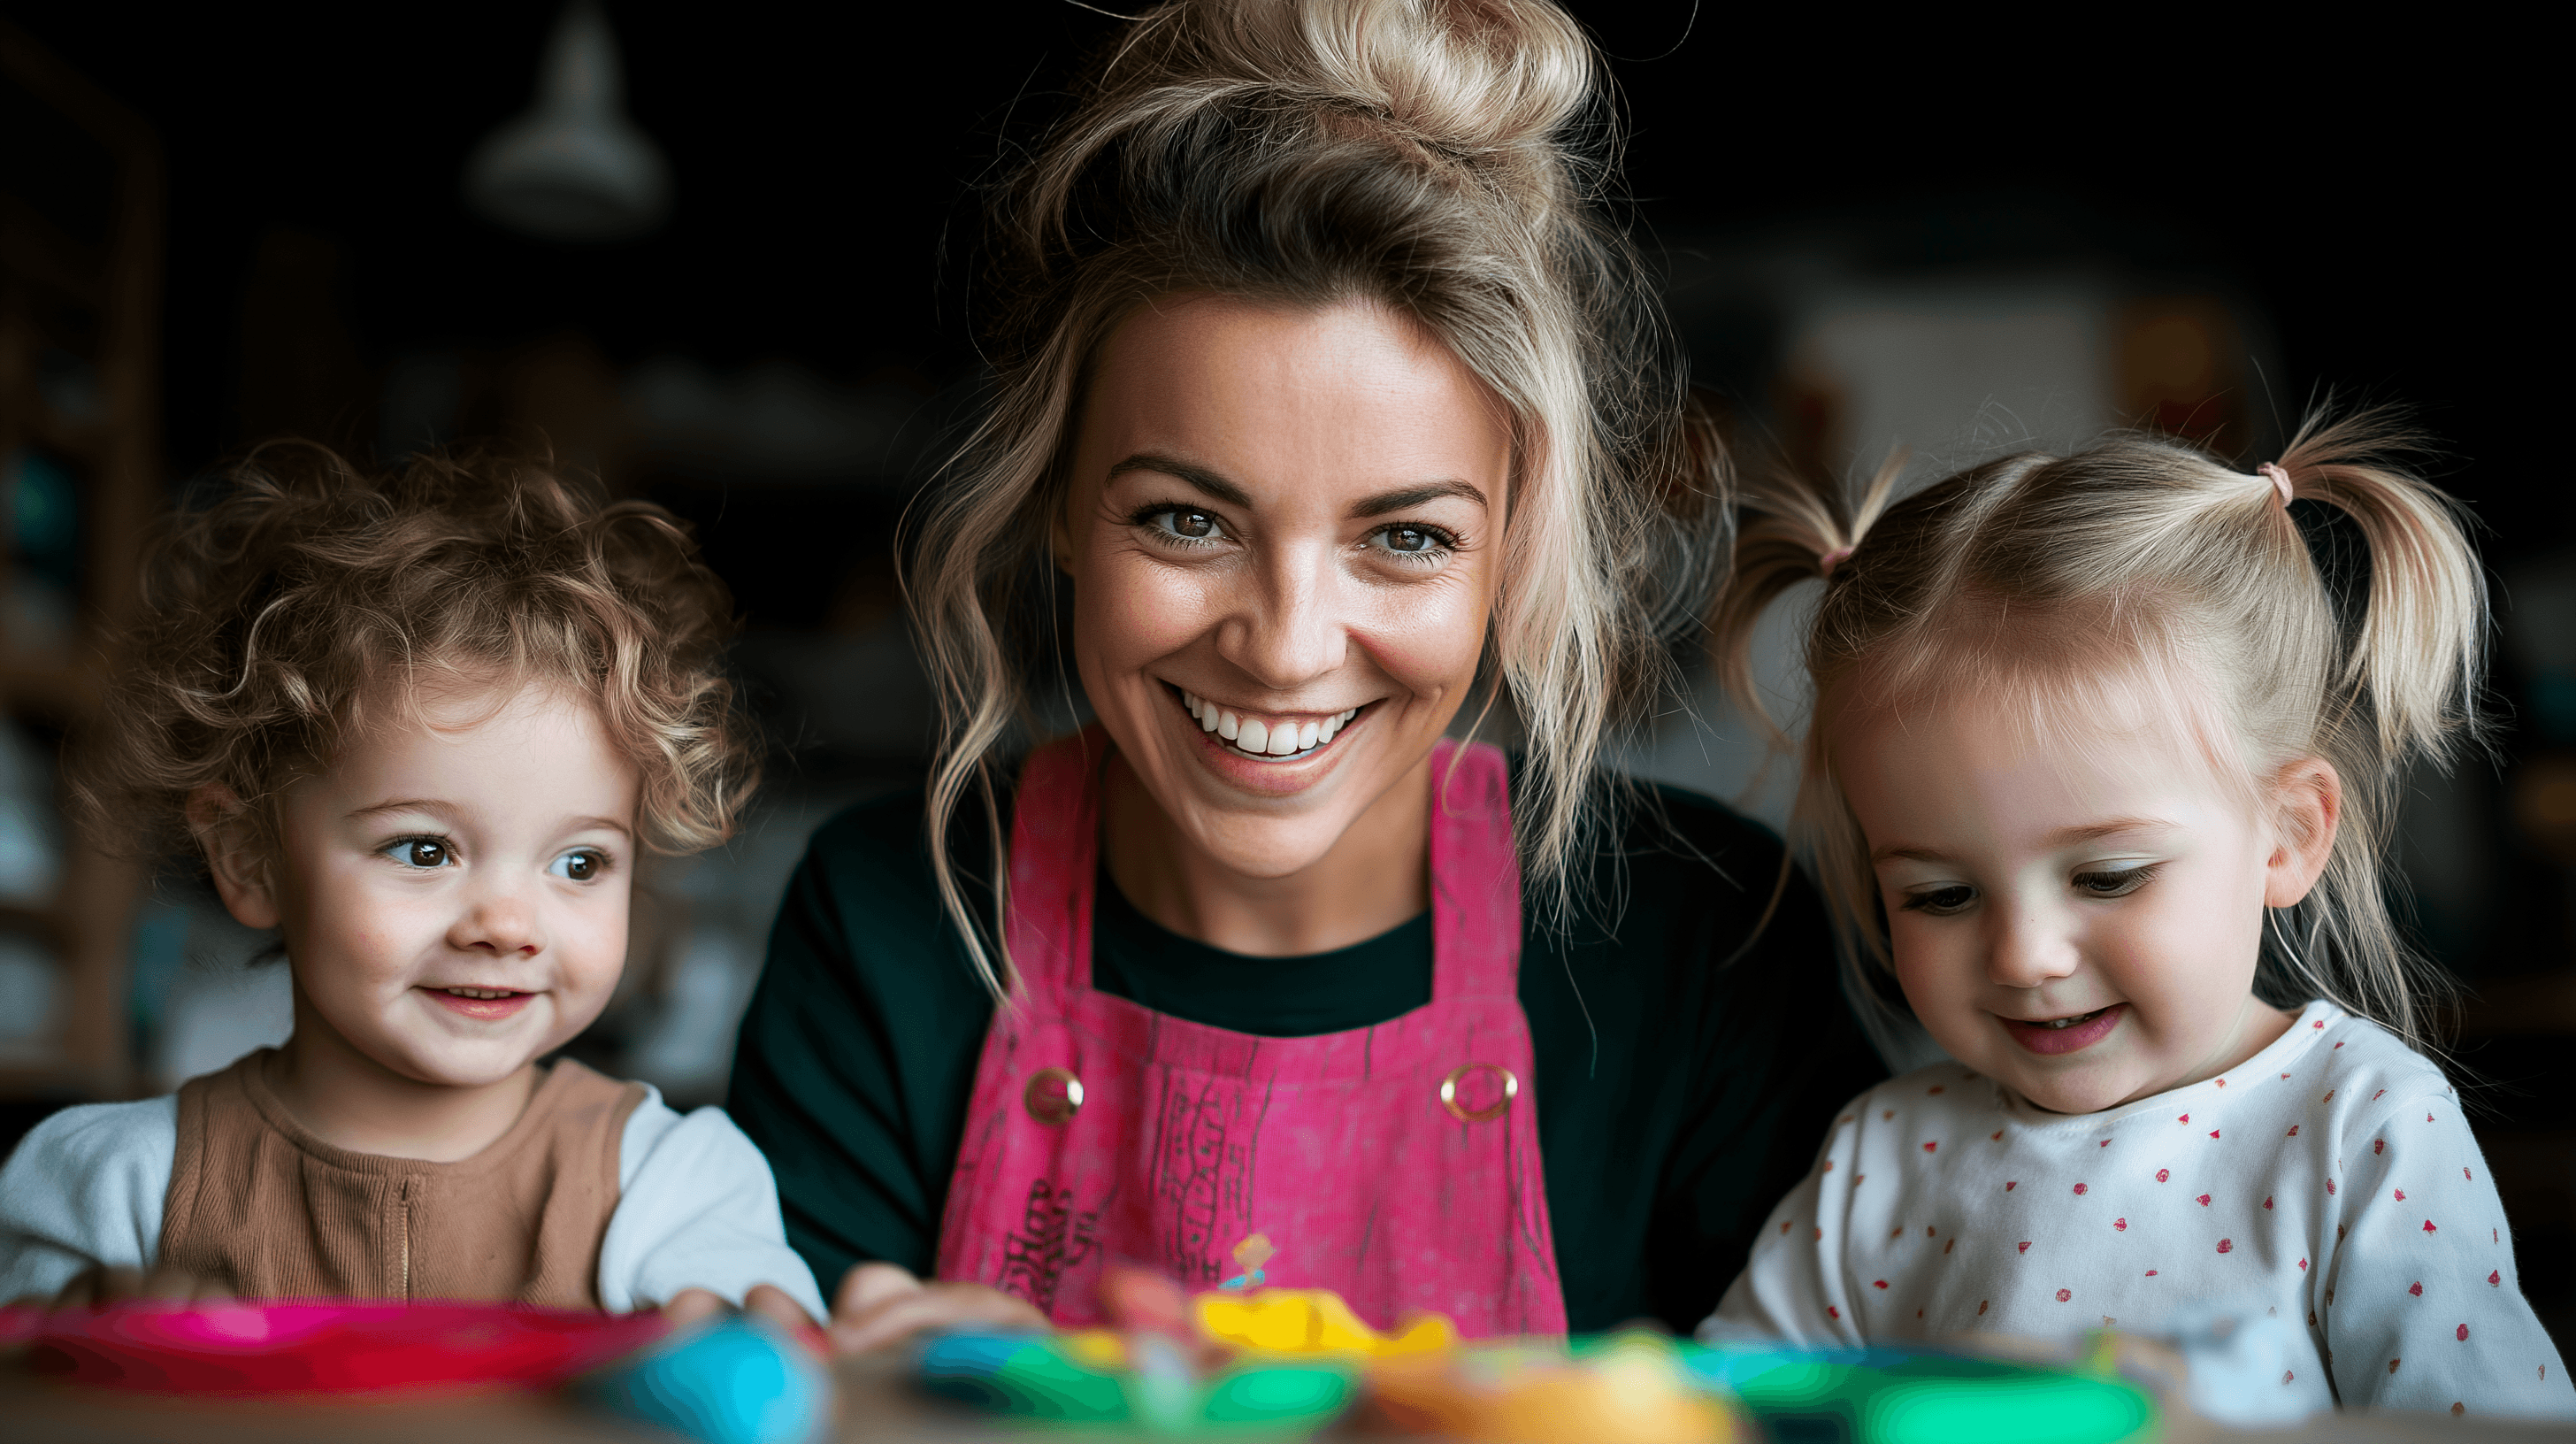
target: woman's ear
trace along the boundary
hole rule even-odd
[[[2324,759],[2312,757],[2293,761],[2274,776],[2271,801],[2274,824],[2274,849],[2266,864],[2265,906],[2284,909],[2304,900],[2322,874],[2330,858],[2340,818],[2341,784],[2338,772]]]
[[[228,787],[208,783],[192,792],[186,803],[186,816],[195,839],[205,856],[216,889],[231,916],[246,927],[264,929],[279,926],[281,911],[274,884],[271,852],[247,806]]]

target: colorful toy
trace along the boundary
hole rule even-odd
[[[1388,1423],[1403,1431],[1494,1444],[1729,1444],[1750,1434],[1719,1398],[1714,1398],[1678,1365],[1673,1344],[1659,1335],[1623,1334],[1567,1348],[1532,1343],[1483,1346],[1381,1361],[1369,1371],[1373,1402]]]
[[[576,1392],[595,1405],[712,1444],[806,1444],[822,1434],[831,1417],[832,1385],[809,1351],[766,1321],[740,1315],[673,1339],[661,1347],[580,1381]]]
[[[1458,1338],[1449,1319],[1435,1314],[1412,1316],[1399,1334],[1382,1335],[1359,1319],[1337,1293],[1321,1289],[1267,1289],[1241,1294],[1200,1294],[1194,1301],[1196,1324],[1208,1338],[1243,1350],[1285,1355],[1350,1354],[1378,1358],[1443,1351],[1455,1346]]]
[[[1238,1243],[1232,1251],[1232,1256],[1244,1269],[1243,1273],[1222,1282],[1218,1287],[1223,1290],[1241,1291],[1260,1288],[1267,1282],[1263,1266],[1276,1255],[1272,1243],[1264,1234],[1254,1233]]]
[[[714,1444],[805,1444],[830,1418],[831,1385],[807,1347],[765,1323],[733,1318],[675,1336],[659,1313],[608,1314],[476,1304],[231,1303],[196,1305],[137,1302],[100,1309],[0,1309],[0,1341],[24,1344],[30,1369],[73,1382],[128,1390],[235,1397],[540,1390],[568,1385],[586,1402]]]
[[[1357,1396],[1353,1370],[1337,1363],[1237,1366],[1202,1381],[1171,1342],[1154,1335],[1121,1336],[1097,1331],[1074,1335],[951,1333],[925,1344],[918,1360],[918,1379],[929,1392],[1019,1417],[1065,1423],[1138,1425],[1157,1433],[1247,1432],[1301,1434],[1323,1427],[1344,1412]]]
[[[1825,1444],[2122,1444],[2156,1437],[2159,1411],[2146,1392],[2109,1372],[2107,1353],[2099,1351],[2089,1368],[2045,1368],[1924,1350],[1873,1348],[1837,1351],[1707,1348],[1685,1343],[1676,1350],[1679,1366],[1705,1386],[1730,1393],[1773,1436]]]

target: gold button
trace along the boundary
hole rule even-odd
[[[1444,1107],[1460,1121],[1473,1123],[1492,1120],[1507,1111],[1517,1095],[1519,1081],[1510,1070],[1490,1063],[1471,1063],[1454,1070],[1443,1082],[1440,1089],[1440,1099]],[[1493,1078],[1491,1099],[1480,1103],[1471,1101],[1467,1085],[1472,1074],[1489,1073]],[[1478,1087],[1475,1092],[1481,1094],[1484,1090]]]
[[[1084,1099],[1083,1085],[1075,1073],[1060,1067],[1049,1067],[1040,1070],[1031,1077],[1024,1094],[1024,1103],[1029,1116],[1043,1125],[1058,1126],[1072,1119],[1082,1106]]]

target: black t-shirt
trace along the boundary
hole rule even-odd
[[[1804,1173],[1837,1106],[1885,1075],[1842,1001],[1819,904],[1793,874],[1768,925],[1752,937],[1780,873],[1781,847],[1766,831],[1702,796],[1650,786],[1611,809],[1577,887],[1578,915],[1554,922],[1527,908],[1518,994],[1532,1030],[1538,1134],[1569,1327],[1588,1332],[1647,1317],[1686,1331],[1714,1308],[1773,1203]],[[849,809],[819,829],[789,888],[737,1049],[728,1109],[773,1165],[791,1241],[829,1293],[852,1263],[878,1258],[929,1274],[980,1049],[994,1007],[938,901],[926,850],[922,795],[915,791]],[[1301,959],[1245,959],[1171,933],[1138,914],[1103,876],[1095,912],[1095,986],[1175,1016],[1237,1031],[1289,1037],[1373,1025],[1428,1001],[1432,968],[1429,914],[1352,947]],[[979,915],[989,916],[991,861],[979,818],[957,828],[957,861]]]

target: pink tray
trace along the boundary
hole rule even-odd
[[[309,1302],[240,1302],[208,1305],[133,1303],[97,1310],[0,1309],[0,1344],[23,1345],[36,1372],[89,1384],[180,1393],[342,1393],[412,1388],[547,1388],[608,1363],[661,1338],[669,1327],[656,1311],[621,1315],[466,1303],[356,1304]]]

